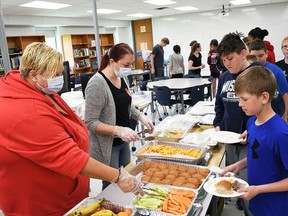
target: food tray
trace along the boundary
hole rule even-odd
[[[121,205],[104,199],[105,200],[101,203],[101,207],[112,211],[116,214],[123,211],[123,212],[130,213],[127,215],[131,216],[133,216],[135,215],[135,211],[133,208],[126,206]],[[87,197],[66,213],[63,215],[66,216],[74,215],[73,213],[74,211],[82,209],[100,200],[99,198],[93,197]]]
[[[162,185],[156,184],[148,183],[143,186],[146,188],[150,188],[154,185],[158,185],[162,188],[166,189],[169,192],[175,189],[182,191],[186,191],[193,192],[194,194],[194,198],[193,198],[189,207],[186,213],[182,214],[183,216],[190,215],[193,205],[198,195],[198,191],[196,190],[184,188],[172,186],[166,185]],[[167,213],[160,210],[151,209],[143,207],[144,208],[139,208],[136,206],[134,206],[133,202],[137,199],[137,195],[132,201],[130,205],[134,207],[132,208],[136,208],[136,212],[140,212],[144,209],[148,210],[149,214],[149,215],[166,216],[170,216],[174,214]]]
[[[183,173],[187,172],[182,170],[184,169],[188,169],[205,170],[206,174],[206,178],[205,176],[200,177],[202,182],[198,182],[198,188],[197,186],[191,189],[199,190],[207,179],[211,173],[211,171],[207,168],[208,167],[189,164],[185,164],[171,161],[167,161],[154,159],[146,158],[131,168],[131,170],[129,171],[132,175],[136,176],[141,179],[142,182],[147,183],[156,183],[162,185],[168,185],[177,186],[183,188],[190,188],[185,185],[184,184],[180,186],[178,185],[174,185],[176,184],[174,180],[173,180],[171,184],[164,184],[162,180],[160,180],[160,183],[147,181],[142,181],[142,178],[144,174],[144,169],[148,167],[145,168],[145,164],[147,161],[151,163],[156,164],[162,166],[162,168],[159,168],[158,171],[164,171],[165,175],[164,179],[165,179],[167,175],[171,173],[170,171],[175,171],[179,170],[179,177],[184,175],[183,174]],[[187,183],[194,180],[191,180],[197,178],[200,176],[195,176],[191,177],[191,174],[189,177],[185,177],[185,182],[182,183]],[[154,168],[153,172],[158,172]],[[197,172],[193,174],[199,174],[197,170]],[[153,176],[154,173],[150,175]],[[178,178],[176,176],[174,179]],[[168,167],[164,167],[167,166],[168,164]]]
[[[192,144],[198,146],[213,146],[217,145],[217,141],[213,140],[209,134],[203,133],[188,133],[178,142],[183,143],[187,143]]]
[[[146,142],[146,144],[133,154],[139,159],[142,160],[146,158],[152,158],[156,159],[173,161],[183,163],[194,164],[198,164],[202,161],[205,156],[206,152],[208,151],[210,147],[208,146],[190,145],[192,144],[180,143],[171,142],[155,140],[153,141]],[[149,147],[150,146],[155,146],[159,145],[164,145],[185,150],[193,148],[197,150],[203,151],[200,157],[196,158],[185,156],[183,156],[179,154],[171,156],[169,155],[161,155],[156,153],[154,154],[145,154],[145,153]]]
[[[151,136],[158,140],[169,141],[176,142],[183,137],[187,132],[191,130],[196,123],[197,123],[199,119],[194,118],[193,116],[181,115],[176,115],[172,116],[167,117],[157,125],[155,126],[153,134],[151,134]]]
[[[198,103],[189,109],[186,114],[195,115],[199,116],[200,115],[202,116],[208,114],[214,114],[215,116],[214,104],[210,102],[204,103],[204,102],[202,103]]]

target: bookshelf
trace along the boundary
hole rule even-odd
[[[33,42],[45,42],[45,36],[43,35],[29,35],[27,36],[7,36],[7,39],[8,51],[11,63],[11,68],[14,69],[19,69],[19,66],[21,61],[21,57],[23,52],[28,45]],[[4,76],[4,66],[1,53],[0,51],[0,76]],[[1,48],[0,50],[1,52]]]
[[[73,68],[73,72],[75,76],[79,75],[83,73],[92,72],[96,72],[98,68],[97,61],[96,51],[95,38],[94,34],[69,34],[65,35],[62,35],[62,45],[64,57],[65,61],[69,61],[70,65],[74,65]],[[106,51],[114,45],[114,39],[113,34],[100,34],[99,36],[101,52],[101,55],[104,55]]]

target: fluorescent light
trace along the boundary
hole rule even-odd
[[[252,12],[256,11],[256,8],[245,8],[240,11],[244,12]]]
[[[145,0],[147,1],[143,1],[143,2],[151,4],[160,6],[164,5],[175,4],[176,2],[169,0]]]
[[[121,12],[121,10],[106,9],[97,9],[97,13],[102,14],[111,14]]]
[[[137,17],[141,17],[139,18],[146,17],[150,17],[153,15],[141,13],[137,13],[135,14],[131,14],[126,16]]]
[[[162,18],[163,21],[173,21],[177,20],[177,18],[169,17],[165,18]]]
[[[63,4],[51,2],[41,1],[34,1],[24,4],[18,6],[25,7],[37,8],[44,9],[59,9],[72,6],[72,5],[67,4]]]
[[[190,6],[182,6],[184,7],[180,7],[174,8],[181,11],[189,11],[198,10],[198,8]]]
[[[249,0],[231,0],[230,3],[234,5],[251,4],[251,1]]]
[[[205,16],[214,16],[215,14],[211,12],[203,12],[205,13],[200,13],[200,15]]]

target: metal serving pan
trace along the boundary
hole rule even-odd
[[[190,207],[189,205],[188,210],[181,216],[191,215],[192,208],[195,201],[197,197],[198,193],[196,190],[190,189],[178,187],[166,185],[159,185],[161,187],[165,189],[169,192],[174,189],[176,189],[182,191],[187,191],[192,192],[194,193],[194,197],[191,202]],[[134,201],[137,199],[137,195],[132,201],[130,205],[137,210],[135,210],[139,216],[139,213],[141,216],[141,212],[148,212],[150,216],[151,215],[164,216],[170,216],[174,214],[167,213],[160,210],[151,209],[143,207],[144,208],[139,208],[133,205]],[[144,185],[145,188],[150,188],[154,185],[158,185],[157,184],[156,184],[149,183]]]
[[[156,140],[152,140],[154,141],[146,141],[146,144],[143,146],[137,151],[133,154],[139,159],[142,160],[146,158],[150,158],[162,160],[166,160],[178,162],[183,163],[194,164],[196,165],[201,163],[205,157],[206,153],[209,151],[210,147],[208,146],[202,146],[190,144],[182,143],[171,142]],[[158,145],[164,145],[169,146],[183,150],[187,150],[193,148],[193,149],[201,151],[203,153],[197,158],[193,157],[183,156],[179,154],[175,155],[169,155],[153,154],[147,153],[147,150],[152,146],[156,146]]]
[[[105,209],[113,211],[116,214],[120,212],[124,212],[128,213],[129,216],[134,216],[135,214],[135,210],[132,208],[128,206],[124,206],[104,199],[105,200],[101,203],[101,207],[105,208]],[[84,199],[70,210],[66,213],[65,212],[64,216],[69,216],[74,215],[73,212],[77,211],[75,210],[80,210],[85,208],[98,201],[99,201],[99,198],[93,197],[88,197]]]
[[[150,167],[155,167],[154,165],[156,162],[158,171],[169,170],[175,170],[173,171],[178,170],[178,175],[173,179],[175,179],[183,175],[182,173],[187,172],[185,171],[180,171],[186,168],[188,173],[188,169],[192,169],[196,168],[197,172],[193,174],[199,174],[198,170],[206,170],[207,174],[207,176],[202,176],[201,179],[201,183],[198,182],[198,187],[192,188],[198,191],[201,187],[202,188],[205,182],[208,178],[210,176],[211,172],[207,167],[203,166],[188,164],[181,163],[172,161],[163,160],[159,160],[151,158],[146,158],[134,166],[129,170],[130,174],[131,174],[138,177],[143,183],[156,183],[160,185],[167,185],[163,180],[161,180],[165,179],[168,174],[169,173],[166,173],[164,178],[162,178],[159,182],[151,182],[153,177],[154,173],[151,175],[151,181],[150,180],[146,181],[142,180],[143,174],[144,176],[145,163],[148,164],[145,162],[151,163],[152,161],[153,165]],[[194,180],[191,179],[197,178],[192,174],[188,177],[185,177],[185,181],[183,182],[187,183]],[[173,186],[178,186],[182,188],[186,188],[191,189],[185,185],[174,185],[176,181],[172,181],[171,184],[167,184]],[[164,165],[165,166],[167,166],[161,169],[160,167]],[[166,172],[168,171],[163,171]]]

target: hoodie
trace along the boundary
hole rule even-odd
[[[10,71],[5,77],[0,79],[0,117],[1,121],[0,128],[0,179],[0,207],[6,216],[13,215],[31,216],[36,215],[62,215],[78,203],[83,199],[88,196],[89,182],[89,178],[78,175],[89,158],[88,151],[88,138],[87,129],[83,122],[76,115],[61,98],[57,93],[50,96],[66,111],[67,115],[61,113],[44,94],[38,91],[21,77],[19,71]]]
[[[264,41],[265,45],[266,43],[266,47],[268,55],[268,56],[266,60],[267,61],[268,61],[273,64],[275,64],[276,60],[275,59],[274,46],[268,41]]]

